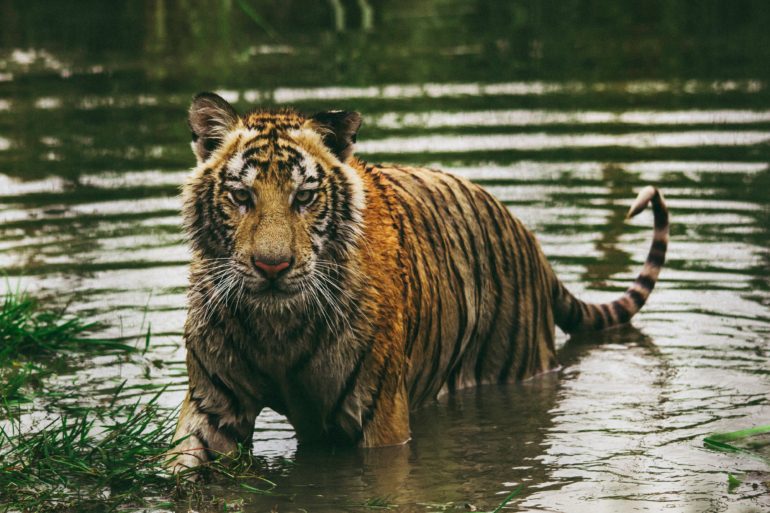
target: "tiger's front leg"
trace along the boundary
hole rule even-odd
[[[404,384],[400,382],[388,390],[380,391],[375,407],[375,411],[371,412],[369,418],[365,418],[360,446],[368,448],[406,444],[410,439],[409,405]],[[394,380],[402,381],[399,376],[393,376]]]
[[[367,371],[363,375],[360,385],[360,395],[369,399],[362,401],[361,428],[361,437],[359,445],[366,448],[406,444],[410,439],[410,410],[404,372],[405,367],[403,354],[400,347],[390,348],[385,342],[388,338],[395,339],[400,334],[383,332],[375,340],[375,344],[380,350],[373,351],[369,359]],[[382,348],[388,348],[388,352],[381,351]]]
[[[168,465],[174,473],[197,467],[219,457],[232,457],[236,455],[240,446],[250,447],[256,417],[260,410],[250,404],[244,404],[233,390],[225,384],[217,374],[209,372],[198,357],[194,349],[188,346],[187,364],[189,379],[189,388],[181,409],[174,440],[177,444],[169,453]]]

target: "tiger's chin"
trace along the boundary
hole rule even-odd
[[[262,281],[261,283],[247,284],[244,293],[248,300],[255,309],[260,310],[268,314],[272,314],[284,312],[293,312],[304,307],[308,299],[306,294],[302,286],[298,284],[288,284],[280,280],[276,282],[268,282]]]

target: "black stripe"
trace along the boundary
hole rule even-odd
[[[261,161],[254,159],[249,159],[244,161],[244,163],[239,173],[239,177],[242,178],[246,175],[249,168],[254,168],[258,169],[262,167],[265,163]]]
[[[254,157],[254,161],[259,162],[258,154],[259,154],[264,150],[266,146],[262,145],[263,146],[254,146],[244,151],[241,155],[242,161],[247,162]],[[251,142],[247,144],[251,147]]]
[[[366,410],[362,415],[362,432],[373,418],[376,413],[376,409],[383,390],[383,385],[388,373],[388,368],[393,355],[394,353],[390,352],[383,363],[377,381],[376,387],[371,398],[371,402]]]
[[[667,242],[664,240],[656,239],[652,241],[651,250],[661,251],[661,252],[665,253],[667,249]]]
[[[208,442],[203,435],[200,428],[193,433],[194,437],[195,435],[200,441],[202,446],[207,455],[207,457],[211,459],[212,453],[211,453],[209,444]]]
[[[194,403],[197,410],[200,414],[204,415],[208,424],[214,431],[234,440],[238,440],[238,438],[232,436],[233,430],[223,429],[224,427],[220,427],[221,416],[215,413],[208,412],[201,406],[202,399],[194,395],[195,389],[191,389],[189,395],[190,401]],[[209,445],[207,440],[203,436],[201,431],[198,429],[195,433],[201,441],[209,456],[213,455],[209,451]]]
[[[227,178],[227,179],[223,181],[223,184],[227,190],[232,188],[241,186],[243,183],[240,178]]]
[[[440,294],[436,293],[434,281],[432,278],[435,274],[431,268],[430,262],[425,257],[419,249],[419,241],[415,241],[415,246],[417,246],[413,251],[414,254],[418,255],[422,263],[417,268],[419,272],[424,271],[424,278],[421,282],[429,287],[428,297],[437,299],[437,305],[440,309]],[[419,238],[417,231],[419,225],[416,221],[414,213],[410,207],[410,203],[397,194],[396,197],[399,201],[403,210],[406,215],[411,226],[415,237]],[[429,314],[427,318],[428,323],[425,332],[425,336],[422,341],[423,355],[427,356],[425,348],[430,346],[431,341],[435,340],[433,336],[433,322],[434,316]],[[424,366],[420,366],[410,386],[409,395],[410,400],[414,399],[425,371]],[[405,188],[402,183],[391,174],[389,174],[388,179],[392,184],[396,186],[401,190],[405,192]],[[435,252],[436,248],[434,243],[432,247],[435,256]],[[430,233],[427,233],[428,237],[432,239]],[[427,232],[423,226],[423,231]],[[420,303],[419,308],[423,308]],[[411,349],[409,352],[411,356]]]
[[[311,228],[313,232],[327,240],[329,237],[324,237],[330,232],[330,228],[334,221],[333,216],[331,216],[331,200],[332,202],[331,194],[327,193],[323,195],[324,202],[321,204],[321,208],[316,217],[315,222]],[[317,226],[323,224],[326,220],[326,226],[322,229]]]
[[[638,284],[644,288],[651,291],[655,285],[655,281],[650,277],[646,275],[639,275],[635,281]]]
[[[474,301],[475,321],[467,338],[468,342],[476,339],[481,320],[482,289],[481,274],[479,259],[474,257],[478,255],[478,250],[473,243],[474,239],[470,232],[470,228],[459,201],[453,190],[442,179],[440,183],[450,192],[451,198],[445,197],[442,186],[436,188],[442,198],[446,217],[450,222],[454,231],[455,238],[451,239],[455,246],[459,246],[462,251],[466,264],[472,264],[473,273],[472,280],[474,288]],[[467,303],[463,292],[460,297],[462,299],[464,316],[462,330],[458,330],[458,336],[447,368],[449,372],[447,382],[450,388],[454,390],[456,378],[456,364],[461,359],[462,342],[465,338],[465,325],[468,321],[467,314]],[[456,222],[457,217],[462,220],[466,232],[462,232]],[[453,202],[456,214],[451,211],[450,206]],[[461,283],[461,291],[466,287]]]
[[[338,168],[336,167],[332,169],[333,183],[338,182],[338,192],[341,196],[340,207],[335,210],[343,222],[350,222],[353,218],[351,207],[351,185],[343,172]]]
[[[228,400],[231,410],[235,417],[240,416],[242,409],[241,404],[234,391],[226,385],[216,373],[210,373],[192,346],[188,346],[188,351],[195,361],[201,370],[206,376],[216,390]]]
[[[433,206],[434,210],[429,211],[435,228],[441,235],[440,239],[443,249],[445,266],[453,275],[454,281],[450,280],[449,284],[453,292],[459,312],[457,335],[446,371],[451,369],[460,352],[468,323],[467,305],[464,295],[465,283],[459,270],[455,264],[455,259],[451,257],[451,251],[448,246],[448,241],[451,237],[445,237],[446,230],[440,228],[435,215],[441,210],[435,199],[434,194],[438,192],[446,204],[446,199],[438,189],[431,189],[418,174],[411,175],[425,193]],[[441,351],[439,357],[434,359],[431,370],[431,376],[444,376],[444,372],[439,373]],[[447,211],[449,220],[453,220],[453,216]],[[443,350],[444,341],[442,337],[440,344]],[[457,233],[457,226],[452,222],[453,227]]]
[[[562,284],[562,290],[570,304],[567,323],[569,327],[574,327],[578,326],[581,322],[583,317],[582,315],[583,313],[578,300],[568,292]]]
[[[243,146],[246,147],[250,146],[258,141],[273,142],[277,139],[278,134],[275,126],[271,126],[266,130],[256,135],[251,139],[245,142]],[[252,125],[250,128],[261,130],[265,125],[261,124],[259,125]]]
[[[524,353],[520,360],[519,368],[517,372],[517,380],[521,380],[529,376],[530,372],[535,368],[535,362],[540,350],[540,329],[542,326],[542,302],[544,299],[542,292],[542,263],[539,258],[539,254],[537,250],[536,241],[527,232],[525,228],[521,224],[520,228],[525,236],[528,243],[526,247],[531,265],[531,267],[527,275],[530,277],[531,288],[530,292],[532,300],[533,311],[531,317],[525,320],[526,324],[531,325],[531,333],[523,345]]]
[[[332,243],[341,243],[344,241],[337,241],[336,236],[338,232],[337,219],[335,219],[335,214],[338,214],[339,203],[338,190],[338,184],[334,181],[330,181],[328,187],[328,196],[332,215],[330,218],[326,229],[328,233],[327,240]]]
[[[498,382],[507,382],[519,348],[526,352],[529,339],[529,322],[523,318],[522,308],[529,299],[530,291],[526,291],[526,278],[531,272],[528,259],[528,254],[524,251],[529,243],[526,239],[522,244],[521,236],[526,237],[525,233],[521,232],[519,223],[511,217],[512,221],[509,225],[509,232],[516,252],[512,255],[515,257],[514,268],[516,269],[512,315],[508,344],[505,360],[498,376]]]
[[[659,231],[666,230],[668,227],[668,212],[665,206],[662,205],[658,202],[653,201],[654,209],[653,207],[654,219],[654,225],[655,229]]]
[[[637,308],[637,309],[641,309],[645,302],[645,298],[643,296],[638,290],[634,289],[629,289],[626,293],[634,302]]]
[[[314,167],[315,174],[314,176],[305,174],[305,179],[304,184],[311,184],[320,183],[322,177],[326,176],[325,175],[323,168],[320,163],[316,163]]]
[[[467,262],[473,270],[474,305],[472,305],[476,315],[468,340],[472,342],[476,340],[481,323],[481,311],[483,299],[481,262],[479,257],[481,254],[476,244],[476,238],[468,221],[468,217],[454,190],[450,184],[441,179],[440,181],[452,197],[448,200],[444,195],[443,189],[438,189],[445,204],[444,210],[451,221],[457,237],[461,242],[460,247]],[[460,354],[461,348],[456,344],[449,363],[450,374],[447,378],[447,382],[451,390],[456,389],[457,373],[462,371],[462,367],[457,367],[457,363],[461,358]],[[461,231],[455,222],[456,217],[462,220],[464,231]],[[454,204],[457,214],[453,215],[449,208],[450,199]],[[473,210],[474,204],[469,206]],[[500,302],[500,297],[495,299]]]
[[[422,393],[415,402],[415,405],[421,403],[431,392],[431,378],[436,376],[443,350],[444,332],[443,312],[444,308],[440,286],[437,282],[435,286],[436,293],[434,298],[435,310],[435,318],[438,329],[437,338],[429,339],[426,349],[433,349],[430,353],[432,362],[430,370],[427,374],[427,380]],[[439,265],[439,260],[447,261],[447,252],[444,244],[443,235],[432,212],[431,213],[431,218],[434,230],[426,229],[425,230],[434,254],[436,265]],[[428,228],[429,220],[425,213],[425,209],[419,208],[420,203],[419,199],[415,197],[404,188],[402,192],[412,198],[413,203],[418,206],[417,211],[424,227]],[[434,236],[434,231],[441,241],[441,246],[439,247]],[[423,367],[420,372],[420,381],[425,372]],[[424,350],[424,356],[428,354],[428,350]],[[451,280],[449,285],[453,287],[453,283]],[[435,272],[430,274],[435,277]],[[440,249],[441,255],[437,254]]]
[[[665,254],[658,251],[651,251],[647,257],[646,262],[660,268],[664,264],[665,260]]]
[[[606,323],[606,319],[604,318],[602,310],[596,305],[589,305],[594,315],[594,321],[593,328],[598,331],[604,329]]]
[[[588,312],[588,306],[583,302],[575,298],[573,299],[578,306],[578,319],[575,327],[582,327],[584,321],[587,316]]]
[[[395,212],[392,203],[392,188],[382,181],[388,178],[375,167],[371,166],[366,169],[373,178],[373,183],[380,193],[380,197],[384,199],[391,217],[394,221],[394,227],[397,231],[399,239],[399,249],[398,254],[399,266],[402,270],[402,281],[403,285],[402,298],[405,306],[411,294],[414,294],[414,302],[413,315],[406,318],[407,330],[407,338],[405,348],[405,355],[409,360],[421,322],[422,300],[421,287],[416,285],[414,269],[418,274],[422,266],[412,262],[407,267],[403,260],[403,253],[407,251],[406,240],[406,233],[403,216],[399,213]],[[413,251],[408,253],[408,257],[420,256],[419,251],[415,256]]]
[[[490,327],[493,331],[496,327],[496,320],[499,314],[503,298],[502,289],[502,282],[499,275],[494,246],[489,236],[486,223],[482,222],[477,206],[477,201],[468,187],[463,182],[453,175],[448,174],[443,175],[453,180],[464,196],[473,215],[477,226],[481,233],[485,249],[484,253],[489,260],[489,268],[496,291],[494,295],[495,302]],[[487,336],[483,341],[478,351],[474,371],[474,376],[477,382],[481,381],[486,354],[491,337]],[[476,247],[473,232],[468,228],[468,238],[473,248],[474,276],[478,283],[482,283],[481,276],[482,272],[480,258],[481,254]],[[504,240],[501,233],[497,231],[497,243],[502,244]],[[480,308],[483,300],[479,291],[477,308]],[[454,196],[454,191],[450,186],[450,190]],[[495,224],[495,228],[499,230],[499,225]],[[489,206],[486,210],[489,214]],[[480,322],[480,315],[477,324]]]
[[[219,218],[223,223],[226,222],[230,221],[231,219],[230,215],[225,211],[221,203],[217,203],[216,205],[215,212]]]
[[[336,424],[337,417],[345,401],[353,391],[358,380],[359,375],[363,366],[364,362],[371,352],[374,346],[374,339],[372,338],[366,346],[363,351],[359,352],[356,362],[351,372],[348,376],[329,414],[328,419],[331,424]]]
[[[217,241],[222,249],[230,249],[231,244],[229,240],[227,231],[225,230],[223,224],[216,214],[216,203],[214,195],[214,186],[212,184],[207,191],[205,202],[207,208],[209,232],[214,233],[216,241]]]
[[[618,301],[614,301],[612,304],[612,307],[618,320],[618,322],[622,324],[627,322],[630,320],[631,316],[630,312],[623,306],[623,304]]]
[[[603,313],[607,321],[607,327],[611,326],[614,324],[609,305],[605,303],[603,303],[599,305],[599,306]]]

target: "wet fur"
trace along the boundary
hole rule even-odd
[[[302,442],[320,440],[371,447],[404,443],[409,440],[409,411],[442,393],[486,383],[502,383],[525,379],[555,367],[555,323],[567,332],[603,328],[628,321],[642,307],[655,283],[664,259],[668,234],[668,214],[661,194],[651,186],[642,192],[632,208],[633,215],[652,202],[655,215],[654,241],[644,269],[626,293],[614,302],[601,305],[586,304],[573,297],[557,279],[531,232],[482,187],[440,171],[410,167],[370,165],[351,156],[360,119],[356,113],[331,112],[308,118],[293,111],[257,111],[239,118],[221,98],[206,94],[193,103],[190,120],[198,164],[184,188],[184,217],[193,255],[190,270],[189,312],[185,328],[189,390],[179,418],[174,469],[193,467],[217,455],[232,453],[240,443],[249,446],[257,414],[266,406],[288,417]],[[241,266],[248,251],[289,251],[306,267],[304,275],[318,278],[291,298],[264,296],[255,285],[240,285],[232,268]],[[299,150],[301,164],[324,170],[323,193],[337,196],[323,238],[317,236],[320,212],[298,213],[280,208],[280,194],[290,194]],[[229,165],[243,155],[261,155],[256,174],[245,164],[242,173],[261,197],[274,199],[276,212],[235,215],[223,192]],[[258,140],[261,151],[249,151]]]

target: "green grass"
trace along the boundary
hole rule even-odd
[[[202,471],[204,479],[194,482],[187,480],[185,475],[173,476],[163,466],[167,451],[174,447],[171,443],[177,412],[160,408],[157,403],[161,391],[147,402],[138,402],[128,405],[116,405],[117,397],[107,407],[88,410],[72,415],[62,415],[36,429],[26,429],[18,419],[12,421],[9,427],[0,428],[0,507],[28,511],[50,510],[79,512],[104,511],[131,508],[173,508],[180,502],[188,502],[195,507],[219,511],[225,506],[206,494],[207,483],[213,478],[250,493],[269,493],[273,486],[251,470],[251,461],[246,457],[240,458],[236,464],[209,463]]]
[[[764,458],[760,453],[762,448],[763,449],[770,445],[770,440],[766,437],[760,439],[760,435],[766,435],[770,434],[770,425],[766,425],[725,433],[716,433],[705,437],[703,441],[705,446],[711,449],[725,452],[744,453],[757,457]],[[742,444],[736,444],[736,442],[742,442]]]
[[[78,355],[94,351],[107,352],[131,352],[135,349],[121,340],[88,337],[90,333],[99,327],[96,323],[87,323],[74,316],[66,314],[64,309],[43,309],[37,299],[26,293],[15,289],[3,296],[0,308],[0,403],[7,407],[30,400],[30,388],[39,387],[45,377],[56,371],[62,371]]]
[[[210,481],[224,481],[229,488],[249,493],[269,493],[274,486],[253,472],[249,452],[232,464],[213,462],[201,470],[203,478],[193,483],[184,476],[173,476],[163,466],[166,452],[173,448],[172,438],[178,412],[160,407],[157,400],[164,390],[128,403],[122,386],[118,387],[110,401],[91,407],[68,407],[67,411],[50,413],[46,420],[34,424],[24,410],[27,400],[57,396],[57,392],[45,389],[46,378],[52,374],[76,368],[79,356],[98,354],[141,355],[140,350],[120,339],[102,339],[89,337],[98,326],[84,321],[61,310],[45,309],[34,297],[16,290],[3,297],[0,313],[0,403],[3,407],[0,428],[0,511],[109,511],[145,508],[177,510],[180,506],[209,511],[229,511],[238,506],[212,497],[205,489]],[[150,334],[143,341],[146,350]]]
[[[525,485],[521,484],[513,490],[491,513],[498,513],[512,500],[521,492],[524,486]]]
[[[146,405],[136,403],[128,407],[117,407],[70,416],[63,415],[37,429],[28,430],[15,418],[8,428],[0,428],[0,489],[5,490],[0,503],[10,504],[23,510],[54,509],[86,511],[110,509],[125,504],[145,504],[147,497],[160,496],[167,490],[170,478],[160,471],[160,461],[169,444],[173,428],[173,416],[161,414],[155,403],[157,396]]]
[[[84,335],[98,327],[97,323],[87,323],[74,316],[67,315],[64,309],[55,310],[42,308],[37,299],[28,294],[18,290],[5,294],[0,312],[0,366],[19,359],[38,359],[58,355],[64,352],[99,350],[109,350],[130,351],[134,349],[120,340],[89,338]]]
[[[703,438],[704,447],[714,450],[729,453],[743,454],[764,462],[770,465],[770,455],[768,451],[770,447],[770,425],[765,425],[724,433],[715,433]],[[743,480],[728,471],[727,476],[728,492],[733,492],[742,485]],[[768,486],[769,482],[764,485]]]

